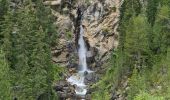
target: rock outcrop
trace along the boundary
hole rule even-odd
[[[89,65],[94,71],[95,69],[91,66],[97,65],[98,62],[100,62],[100,66],[102,66],[102,63],[108,60],[109,57],[112,50],[116,48],[118,45],[118,34],[117,30],[119,18],[119,11],[120,1],[118,0],[63,0],[65,1],[59,0],[52,0],[48,1],[45,1],[44,4],[47,5],[51,5],[52,10],[53,14],[56,18],[56,22],[55,23],[58,28],[59,38],[58,46],[52,49],[55,51],[52,51],[53,55],[53,60],[54,62],[62,64],[62,66],[64,66],[75,65],[72,63],[77,63],[77,58],[74,56],[77,56],[75,41],[76,36],[74,31],[76,27],[75,26],[75,20],[78,6],[81,6],[81,10],[83,11],[82,15],[83,17],[82,22],[83,26],[85,29],[85,38],[88,49],[87,59],[88,57],[89,62],[93,65]],[[73,59],[74,61],[69,62],[71,61],[68,60]],[[93,63],[97,63],[96,64],[92,64]]]
[[[47,1],[47,0],[43,2],[46,5],[50,5],[52,9],[52,12],[56,19],[55,25],[57,26],[59,35],[57,36],[59,37],[58,44],[57,46],[52,48],[52,53],[53,57],[52,60],[56,63],[68,68],[68,76],[69,76],[76,72],[76,70],[78,67],[79,62],[78,61],[78,54],[77,50],[78,46],[76,42],[77,39],[78,41],[77,27],[76,23],[77,24],[76,20],[79,16],[78,17],[77,13],[81,13],[82,19],[82,23],[84,30],[84,38],[88,52],[87,53],[87,60],[88,68],[96,73],[88,74],[85,77],[85,84],[90,85],[93,83],[97,82],[100,78],[100,74],[104,74],[103,70],[105,70],[104,65],[108,60],[113,50],[117,48],[118,44],[118,34],[117,30],[119,19],[120,12],[119,11],[119,7],[121,3],[120,0],[53,0]],[[73,90],[74,86],[69,85],[65,80],[62,85],[61,83],[61,82],[56,85],[55,89],[60,96],[65,99],[69,99],[71,100],[77,98],[78,98],[75,94]],[[87,95],[86,100],[90,100],[90,92],[88,91]],[[81,12],[77,11],[81,10]]]

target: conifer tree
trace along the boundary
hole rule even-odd
[[[156,16],[157,14],[158,5],[160,0],[146,0],[148,1],[147,5],[148,3],[147,8],[147,12],[146,10],[148,21],[151,25],[152,27],[154,25]]]
[[[141,67],[145,62],[145,60],[149,52],[148,40],[147,36],[149,28],[148,30],[148,25],[145,19],[146,18],[141,15],[140,15],[136,17],[135,16],[131,18],[131,21],[130,19],[129,24],[126,29],[127,29],[126,31],[126,35],[125,50],[129,57],[133,59],[130,60],[135,61],[135,66]]]
[[[1,0],[0,3],[0,45],[2,45],[4,36],[2,33],[3,27],[3,21],[6,19],[4,18],[7,13],[9,5],[8,4],[8,0]]]
[[[167,50],[167,46],[170,45],[170,35],[169,33],[170,29],[169,25],[170,17],[169,13],[170,11],[170,7],[167,5],[163,5],[159,10],[157,15],[156,17],[156,21],[154,27],[153,25],[153,29],[152,38],[153,42],[151,46],[153,51],[155,54],[159,54],[163,53],[165,54]]]

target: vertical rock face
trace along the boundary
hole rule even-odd
[[[102,63],[108,60],[110,54],[112,50],[116,48],[118,45],[118,34],[117,30],[119,18],[119,12],[120,0],[52,0],[48,1],[45,1],[44,4],[46,5],[50,5],[52,9],[53,14],[56,18],[56,20],[55,25],[56,25],[58,29],[59,37],[58,46],[54,47],[52,52],[53,54],[53,60],[54,62],[62,64],[64,66],[72,67],[76,67],[77,61],[78,61],[76,47],[76,41],[75,41],[77,37],[75,33],[76,33],[76,25],[77,11],[78,7],[80,7],[82,11],[82,24],[85,30],[85,34],[84,38],[86,42],[86,45],[88,50],[87,55],[88,65],[92,70],[96,70],[95,67],[102,66]]]
[[[94,83],[99,80],[99,76],[103,73],[102,68],[103,70],[103,64],[106,63],[109,58],[112,51],[114,48],[115,50],[118,45],[118,34],[117,30],[119,18],[119,8],[120,4],[121,4],[119,0],[51,0],[49,1],[44,1],[45,6],[46,5],[50,5],[51,6],[52,12],[56,19],[56,22],[54,23],[58,29],[59,37],[58,44],[56,47],[52,48],[53,59],[52,59],[54,62],[63,66],[67,66],[68,70],[69,71],[68,76],[74,75],[75,71],[76,73],[76,68],[78,68],[79,61],[78,56],[78,49],[79,47],[78,42],[80,30],[80,24],[82,25],[84,32],[84,38],[87,51],[86,58],[87,56],[87,63],[88,69],[93,71],[96,72],[91,74],[85,73],[85,76],[84,81],[87,86]],[[72,86],[68,85],[66,86],[62,86],[60,82],[56,86],[55,90],[59,93],[61,97],[65,99],[68,98],[75,100],[75,98],[79,98],[75,95],[75,92],[73,91],[76,86]],[[86,100],[90,100],[90,95],[88,95],[92,92],[87,91],[86,97],[85,95]],[[65,80],[63,84],[68,84]]]

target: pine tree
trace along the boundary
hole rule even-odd
[[[42,26],[43,31],[46,32],[46,39],[47,39],[49,40],[45,40],[49,43],[47,44],[54,45],[55,45],[57,38],[57,33],[56,28],[55,28],[53,23],[54,23],[55,20],[53,16],[52,15],[51,9],[48,7],[44,6],[42,2],[44,1],[41,0],[39,0],[35,2],[36,6],[36,16],[38,19],[38,21]]]
[[[137,16],[141,13],[142,7],[140,0],[124,0],[124,2],[121,8],[120,9],[121,13],[120,20],[120,24],[119,28],[120,34],[120,45],[122,50],[124,50],[125,41],[127,26],[129,25],[129,21],[133,16]]]
[[[158,16],[157,14],[155,25],[153,26],[152,41],[153,39],[152,43],[153,42],[151,46],[154,53],[157,54],[166,53],[167,47],[170,43],[170,35],[169,33],[170,29],[169,25],[170,17],[169,13],[170,11],[170,7],[167,6],[169,5],[163,5],[158,12]]]
[[[2,45],[4,36],[2,33],[3,27],[3,21],[6,19],[4,18],[7,13],[9,5],[8,2],[8,0],[1,0],[0,3],[0,45]]]
[[[126,54],[129,56],[135,65],[133,65],[137,67],[141,67],[145,65],[145,61],[147,57],[149,52],[148,39],[147,37],[148,31],[149,30],[148,27],[149,26],[146,21],[144,16],[140,15],[136,17],[135,16],[130,19],[129,24],[126,29],[127,29],[126,32],[125,49]]]
[[[160,1],[161,0],[146,0],[148,1],[147,5],[148,3],[147,8],[147,12],[146,10],[148,21],[151,25],[152,27],[154,25],[157,14],[158,5]]]

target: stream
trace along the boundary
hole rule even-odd
[[[89,70],[88,71],[86,59],[87,50],[83,36],[84,36],[84,30],[82,25],[80,25],[80,34],[78,42],[79,47],[78,51],[79,61],[79,68],[78,73],[74,74],[69,78],[67,80],[71,85],[75,85],[76,86],[75,89],[76,95],[82,96],[82,97],[86,95],[87,91],[87,87],[84,82],[85,76],[87,74],[93,72]]]

